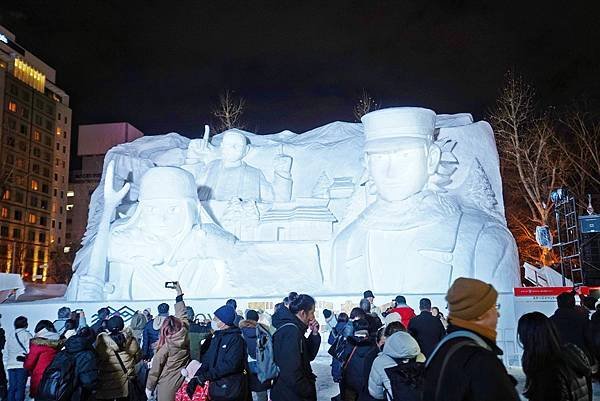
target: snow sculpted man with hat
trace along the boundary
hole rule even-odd
[[[475,277],[492,283],[501,291],[511,291],[518,282],[518,259],[514,240],[504,224],[483,211],[464,207],[445,193],[438,171],[443,152],[435,142],[436,113],[429,109],[408,107],[377,110],[362,117],[365,135],[364,150],[368,173],[376,191],[376,200],[336,236],[333,247],[332,280],[333,286],[343,286],[348,291],[358,291],[367,286],[380,293],[417,293],[446,292],[453,280],[460,276]]]

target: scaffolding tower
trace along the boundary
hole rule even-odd
[[[563,277],[563,286],[566,286],[566,278],[570,279],[574,286],[579,286],[584,285],[585,280],[584,273],[582,269],[579,227],[576,199],[566,188],[561,188],[553,192],[553,197],[557,230],[557,240],[553,247],[558,250],[560,257],[560,271]]]

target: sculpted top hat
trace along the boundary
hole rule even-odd
[[[397,107],[378,110],[365,114],[361,119],[364,127],[365,137],[365,143],[364,148],[365,152],[387,152],[399,149],[408,148],[429,144],[433,140],[436,118],[436,113],[429,109],[414,107]]]

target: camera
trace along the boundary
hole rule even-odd
[[[165,288],[171,289],[175,289],[178,283],[177,281],[173,281],[171,282],[165,282]]]

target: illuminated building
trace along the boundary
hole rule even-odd
[[[67,196],[67,225],[66,242],[72,251],[79,249],[81,241],[86,229],[90,199],[93,192],[99,184],[103,169],[104,156],[108,150],[119,144],[132,141],[144,135],[141,131],[128,123],[115,123],[80,125],[78,129],[78,143],[77,154],[81,159],[81,170],[72,171]]]
[[[62,252],[65,244],[66,224],[66,194],[68,186],[71,121],[71,110],[69,106],[69,96],[61,89],[56,86],[56,71],[15,42],[15,34],[0,26],[0,117],[2,124],[0,139],[0,192],[2,196],[0,202],[0,271],[18,273],[28,280],[45,280],[48,266],[56,252]]]

